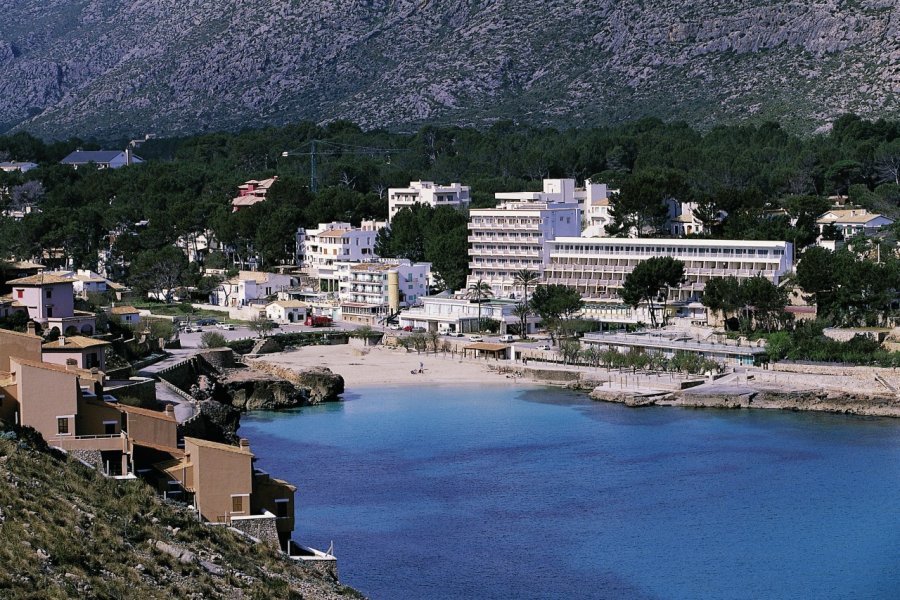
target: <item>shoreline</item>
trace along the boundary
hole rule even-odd
[[[713,380],[702,377],[655,373],[638,373],[541,363],[526,366],[506,361],[463,359],[457,355],[411,352],[379,346],[336,345],[303,347],[293,351],[265,355],[255,361],[291,370],[327,367],[344,378],[345,388],[351,392],[356,388],[418,386],[502,386],[527,387],[547,385],[583,391],[591,400],[624,404],[631,407],[666,406],[689,408],[748,409],[783,410],[900,418],[900,397],[883,388],[884,378],[860,379],[867,371],[829,375],[770,371],[766,370],[729,374]]]

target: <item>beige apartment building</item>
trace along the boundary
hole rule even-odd
[[[254,473],[253,457],[246,439],[235,446],[185,436],[183,457],[160,463],[156,466],[189,493],[202,518],[209,522],[227,524],[253,536],[276,544],[285,551],[294,525],[294,493],[296,488],[263,472]]]

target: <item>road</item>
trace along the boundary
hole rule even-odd
[[[246,326],[235,326],[235,330],[224,330],[214,326],[204,326],[202,332],[194,333],[180,333],[179,338],[181,342],[182,348],[199,348],[203,333],[212,331],[219,333],[228,341],[259,337]],[[282,324],[268,335],[276,335],[282,333],[317,332],[326,332],[334,330],[345,330],[359,328],[359,324],[338,321],[331,327],[310,327],[300,324]]]

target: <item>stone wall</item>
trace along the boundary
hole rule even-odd
[[[199,353],[199,356],[211,367],[218,370],[235,367],[235,360],[234,351],[229,348],[220,348],[216,349],[205,350]]]
[[[139,401],[141,406],[152,406],[156,401],[156,383],[153,379],[142,377],[133,377],[126,380],[111,380],[107,383],[110,389],[109,393],[113,395],[120,400],[124,398],[132,398]]]
[[[232,517],[231,522],[232,527],[252,537],[257,539],[261,542],[274,547],[280,549],[278,534],[276,526],[276,517],[274,516],[255,516],[247,518],[236,518]]]
[[[68,454],[72,457],[95,467],[99,471],[103,472],[104,469],[101,452],[98,450],[92,450],[78,449],[76,450],[67,450]]]

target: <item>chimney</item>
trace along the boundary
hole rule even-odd
[[[58,339],[59,344],[57,344],[61,347],[64,347],[66,342],[66,338],[64,335],[60,335]]]
[[[36,336],[36,326],[34,320],[29,320],[26,326],[27,328],[27,332],[29,335]]]
[[[243,450],[247,452],[249,452],[250,448],[250,444],[248,439],[242,437],[239,441],[239,447]]]
[[[127,165],[131,165],[132,163],[132,156],[131,149],[126,147],[125,152],[125,164]]]
[[[167,415],[175,417],[174,416],[174,406],[170,404],[165,405],[164,413]]]

